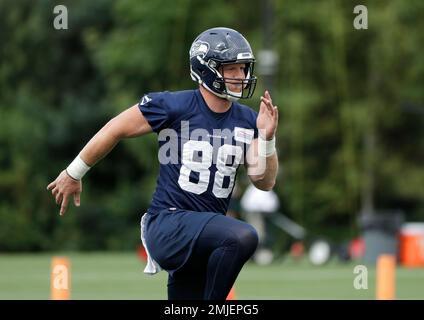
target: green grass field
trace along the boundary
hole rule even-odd
[[[368,267],[368,290],[355,290],[353,284],[355,275],[353,271],[355,264],[341,264],[337,261],[333,261],[322,267],[313,267],[306,261],[297,262],[287,259],[268,266],[258,266],[252,263],[248,263],[241,272],[235,286],[237,299],[375,299],[375,268]],[[135,253],[70,253],[65,255],[71,259],[72,299],[138,299],[142,300],[157,299],[166,299],[166,272],[162,272],[154,276],[143,275],[144,264]],[[50,291],[50,265],[53,254],[0,254],[0,299],[49,299]],[[424,299],[424,269],[407,269],[398,267],[396,271],[396,299]]]

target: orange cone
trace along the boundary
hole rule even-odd
[[[395,276],[396,260],[393,255],[380,255],[377,260],[376,281],[377,281],[376,286],[376,300],[391,300],[395,299]]]
[[[230,291],[226,299],[227,300],[236,300],[236,295],[234,286],[233,286]]]
[[[70,262],[68,258],[64,257],[53,257],[51,265],[51,300],[70,300],[70,286],[71,282],[70,271]]]

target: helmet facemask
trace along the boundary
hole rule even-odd
[[[257,77],[251,75],[253,74],[254,62],[252,61],[239,61],[228,63],[217,63],[213,60],[209,60],[215,62],[215,67],[211,68],[215,72],[217,76],[213,84],[214,88],[218,90],[220,95],[223,95],[226,99],[230,100],[235,101],[239,99],[246,99],[252,96],[256,86]],[[245,70],[244,68],[245,77],[244,79],[240,78],[234,78],[226,77],[222,68],[220,73],[220,66],[231,64],[239,64],[241,63],[245,63]],[[241,89],[236,91],[230,89],[230,86],[237,86]],[[208,63],[209,66],[212,63]]]

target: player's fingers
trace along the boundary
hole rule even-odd
[[[262,97],[261,100],[268,106],[272,106],[272,102],[267,98],[266,97]]]
[[[275,119],[277,111],[277,110],[273,104],[272,103],[271,101],[270,110],[270,111],[272,115],[273,119]]]
[[[268,90],[266,90],[265,92],[265,96],[272,104],[272,99]]]
[[[270,101],[265,98],[266,97],[261,96],[261,104],[264,104],[266,106],[268,101]]]
[[[63,199],[60,210],[60,215],[63,215],[67,209],[69,200],[69,196],[65,195],[63,198]]]
[[[56,185],[56,181],[51,182],[47,187],[47,190],[49,190],[55,187]]]
[[[279,114],[278,109],[275,105],[274,108],[274,115],[273,119],[276,126],[278,126],[278,124]]]
[[[58,187],[56,187],[53,189],[52,190],[51,192],[53,196],[56,196],[59,191]]]
[[[75,206],[79,207],[80,205],[80,193],[78,192],[74,194],[74,202]]]
[[[266,106],[267,109],[270,114],[273,115],[274,113],[273,106],[271,102],[266,98],[263,98],[262,100]]]
[[[60,204],[62,200],[63,196],[64,195],[60,192],[58,192],[55,198],[56,200],[56,204]]]
[[[267,107],[266,107],[265,103],[264,103],[260,103],[260,108],[259,113],[262,113],[266,112]],[[261,102],[262,102],[263,98],[261,95]]]

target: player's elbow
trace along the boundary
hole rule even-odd
[[[274,188],[275,184],[275,180],[273,180],[265,184],[264,185],[262,189],[264,191],[270,191]]]
[[[275,179],[271,179],[273,180],[263,181],[265,180],[260,181],[256,181],[252,183],[256,186],[255,187],[263,191],[271,191],[274,187],[276,182]]]

